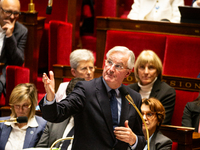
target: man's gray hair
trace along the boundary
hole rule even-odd
[[[70,64],[71,68],[72,68],[76,69],[78,66],[80,61],[92,61],[94,64],[94,56],[92,52],[92,51],[85,49],[77,49],[73,51],[70,55]]]
[[[129,54],[129,58],[127,62],[127,66],[129,69],[133,69],[135,60],[135,56],[132,50],[129,50],[127,47],[123,46],[116,46],[114,47],[107,52],[106,57],[109,58],[110,54],[114,52],[128,53]]]

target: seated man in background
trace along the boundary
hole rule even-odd
[[[199,123],[200,117],[200,94],[194,101],[190,102],[187,103],[184,109],[183,115],[182,118],[182,126],[188,127],[192,127],[195,128],[195,132],[199,132],[200,133]]]
[[[178,7],[179,6],[184,6],[184,0],[145,0],[134,0],[134,2],[131,10],[127,17],[127,18],[132,19],[140,20],[159,21],[168,21],[173,22],[175,23],[180,22],[180,13]]]
[[[192,5],[194,7],[200,7],[200,0],[193,0]]]
[[[71,71],[72,75],[76,78],[83,78],[87,81],[92,80],[94,77],[94,73],[95,69],[94,64],[94,56],[92,52],[88,50],[84,49],[76,49],[78,50],[74,50],[70,55],[70,61]],[[66,92],[65,92],[69,82],[64,82],[62,83],[61,83],[57,91],[56,96],[56,100],[59,101],[65,98],[66,96]]]
[[[20,11],[20,4],[19,0],[1,0],[0,5],[0,62],[5,64],[3,67],[2,71],[2,75],[0,77],[0,94],[4,93],[5,95],[6,93],[5,89],[6,83],[6,66],[9,65],[16,65],[21,66],[24,62],[24,49],[26,44],[27,36],[27,32],[28,32],[27,28],[18,22],[16,21],[19,17]]]
[[[18,84],[13,90],[10,96],[9,103],[11,107],[11,116],[7,117],[1,117],[0,120],[6,120],[19,117],[27,117],[29,122],[25,123],[20,123],[10,122],[0,123],[0,150],[21,150],[27,148],[35,147],[41,136],[45,127],[47,122],[41,117],[35,115],[35,108],[37,104],[38,100],[37,99],[37,90],[34,84],[28,83],[24,83],[22,84]]]
[[[70,62],[72,76],[76,77],[69,82],[65,82],[61,83],[56,94],[56,98],[58,102],[59,101],[65,98],[73,89],[75,85],[78,81],[84,80],[88,81],[93,79],[94,77],[94,73],[95,69],[94,64],[94,57],[92,52],[88,50],[84,49],[78,49],[73,51],[70,55]],[[38,144],[37,147],[51,147],[51,146],[57,139],[68,136],[74,136],[73,131],[71,131],[71,130],[74,125],[74,119],[72,116],[60,123],[54,123],[48,122],[47,124],[44,132],[41,139]],[[55,146],[59,148],[61,145],[61,143],[57,143]],[[66,144],[62,146],[62,148],[65,146],[67,150],[68,145],[66,145]],[[72,149],[70,145],[68,149]]]
[[[47,124],[39,142],[38,143],[36,147],[51,147],[52,144],[58,139],[66,137],[72,137],[74,134],[73,129],[74,123],[74,119],[72,116],[68,118],[67,119],[60,123],[55,123],[47,122]],[[69,83],[66,90],[66,95],[70,94],[74,88],[75,84],[79,81],[84,81],[84,79],[82,78],[73,78]],[[60,148],[61,148],[61,150],[65,148],[65,150],[71,150],[71,147],[72,139],[70,143],[70,141],[67,141],[63,143],[60,142],[55,145],[55,147]]]

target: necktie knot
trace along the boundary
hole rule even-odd
[[[116,92],[113,88],[111,91],[110,89],[111,96],[114,96],[115,98]]]

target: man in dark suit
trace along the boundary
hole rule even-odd
[[[199,132],[200,133],[199,127],[200,113],[200,94],[194,101],[190,102],[187,103],[184,109],[183,115],[182,118],[182,126],[188,127],[192,127],[195,128],[195,132]]]
[[[107,52],[102,77],[97,78],[90,81],[82,81],[77,83],[74,89],[65,99],[56,104],[54,86],[55,88],[54,76],[52,71],[49,72],[50,79],[44,72],[43,77],[44,86],[47,94],[39,103],[42,112],[42,116],[47,120],[53,122],[60,122],[72,115],[74,115],[74,139],[72,147],[72,150],[109,150],[113,149],[118,150],[127,150],[128,146],[132,149],[142,150],[146,142],[143,135],[141,127],[142,127],[141,120],[136,111],[125,98],[125,95],[121,95],[118,89],[122,86],[128,91],[133,99],[136,106],[140,109],[141,103],[141,97],[139,94],[128,87],[122,84],[123,80],[130,75],[134,64],[135,57],[132,51],[125,47],[117,46]],[[114,109],[109,101],[114,95],[117,105]],[[117,92],[116,94],[111,95],[110,90]],[[117,110],[117,114],[113,115],[113,110]],[[113,122],[114,117],[116,120]]]
[[[0,95],[3,91],[5,95],[6,77],[6,66],[9,65],[16,65],[21,66],[24,62],[24,49],[26,44],[27,34],[28,31],[27,28],[18,22],[17,21],[18,18],[20,13],[20,4],[19,0],[1,0],[0,5],[0,62],[5,64],[2,70],[2,74],[0,77]]]

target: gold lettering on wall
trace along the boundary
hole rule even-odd
[[[179,85],[179,87],[182,87],[182,82],[180,82]]]
[[[175,85],[176,87],[176,81],[170,81],[170,86],[174,87]]]
[[[186,82],[186,85],[185,83],[186,88],[191,88],[192,84],[190,82]]]
[[[199,86],[196,82],[195,84],[195,88],[196,88],[200,89],[200,83]]]
[[[131,76],[129,76],[125,79],[129,82],[132,82],[133,81],[133,77]]]

